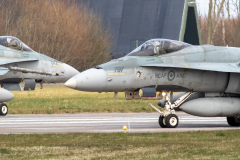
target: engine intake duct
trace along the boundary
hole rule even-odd
[[[35,79],[24,79],[24,91],[35,90],[35,88],[36,84]]]
[[[229,117],[240,116],[240,98],[226,97],[211,97],[207,98],[200,98],[189,101],[185,103],[181,106],[179,108],[183,111],[189,114],[197,116],[208,117]]]

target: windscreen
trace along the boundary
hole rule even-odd
[[[150,40],[144,43],[140,46],[138,47],[127,55],[128,56],[153,56],[170,53],[178,51],[190,46],[192,46],[192,45],[182,42],[172,40],[162,39],[152,39],[154,40]]]
[[[0,36],[0,45],[13,49],[18,50],[28,51],[32,51],[32,49],[18,39],[14,37],[8,36]]]

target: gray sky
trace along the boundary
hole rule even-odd
[[[202,14],[207,14],[208,10],[209,0],[196,0],[196,3],[198,8],[198,12],[200,12]]]
[[[207,15],[208,13],[209,4],[209,0],[196,0],[196,4],[198,9],[198,12],[200,12],[200,14],[204,14]],[[236,14],[235,8],[231,1],[230,2],[230,11],[232,16],[236,16],[237,12]]]

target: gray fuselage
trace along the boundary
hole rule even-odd
[[[188,47],[179,51],[167,54],[163,54],[159,56],[126,56],[100,65],[94,68],[85,71],[73,77],[71,81],[76,81],[76,86],[72,85],[74,89],[85,91],[100,92],[112,92],[133,91],[144,87],[155,86],[157,91],[167,90],[170,91],[183,91],[206,92],[219,92],[240,93],[240,88],[238,90],[239,82],[230,84],[230,82],[236,81],[239,77],[238,71],[240,71],[238,64],[240,60],[240,49],[229,47],[219,47],[208,45],[203,46],[194,46]]]
[[[37,74],[29,73],[24,73],[20,72],[10,71],[3,75],[0,75],[0,82],[18,82],[25,78],[31,79],[42,80],[44,81],[42,82],[55,83],[64,82],[66,81],[71,77],[79,73],[77,70],[70,66],[66,64],[49,57],[34,51],[26,51],[16,50],[2,46],[0,46],[0,61],[1,59],[0,67],[3,68],[15,67],[22,68],[30,69],[38,71],[46,72],[57,73],[61,74],[61,76],[53,76]]]

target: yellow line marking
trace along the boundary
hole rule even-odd
[[[125,75],[127,73],[108,73],[108,75]]]
[[[50,66],[53,68],[63,68],[63,66]]]

